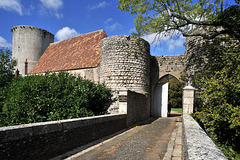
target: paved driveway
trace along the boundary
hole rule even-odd
[[[175,151],[176,146],[175,142],[178,134],[177,131],[179,131],[179,135],[181,136],[181,127],[177,124],[181,123],[181,117],[175,115],[174,117],[162,118],[151,118],[146,121],[142,124],[140,124],[131,129],[104,142],[92,148],[78,153],[67,159],[72,160],[153,160],[172,159],[182,159],[182,146],[181,137],[178,140],[180,144],[176,145],[181,148]],[[173,152],[176,156],[174,158]]]

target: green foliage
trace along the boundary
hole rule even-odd
[[[236,153],[240,151],[239,143],[240,141],[240,48],[238,45],[223,53],[219,52],[219,56],[216,55],[217,61],[208,66],[211,67],[207,70],[203,71],[202,75],[205,77],[199,81],[204,89],[201,93],[201,97],[203,101],[203,108],[202,112],[197,113],[196,112],[194,116],[202,122],[205,126],[207,131],[216,141],[219,145],[220,149],[222,149],[228,157],[232,159],[236,158]]]
[[[9,49],[5,48],[1,48],[0,51],[0,112],[2,111],[3,103],[4,100],[6,96],[6,89],[3,89],[6,87],[11,83],[14,77],[13,71],[14,69],[15,64],[16,66],[16,61],[11,59],[11,51]]]
[[[14,77],[13,71],[15,64],[16,66],[16,61],[11,59],[11,51],[9,49],[5,48],[1,48],[0,51],[0,88],[5,86],[11,82]]]
[[[203,55],[206,62],[204,65],[204,66],[203,70],[195,74],[195,77],[193,77],[193,83],[200,91],[202,87],[203,88],[205,87],[201,86],[205,83],[204,82],[211,78],[216,72],[222,70],[224,66],[225,66],[223,62],[223,57],[226,55],[224,54],[229,52],[236,53],[239,51],[238,43],[238,40],[234,39],[232,39],[228,36],[221,36],[223,37],[216,38],[212,40],[208,41],[205,40],[202,45],[203,48],[205,48],[205,52],[202,52]]]
[[[222,12],[219,13],[216,18],[215,21],[224,28],[226,33],[231,36],[233,36],[239,38],[240,38],[240,16],[239,18],[240,12],[240,6],[238,5],[234,5],[229,7]]]
[[[33,75],[22,78],[15,80],[11,83],[7,89],[7,96],[4,101],[4,105],[1,117],[1,126],[10,125],[48,121],[83,117],[104,114],[112,101],[111,98],[112,97],[111,90],[107,88],[102,84],[95,84],[89,80],[85,80],[80,77],[75,77],[69,73],[61,72],[57,74],[53,73],[54,74],[47,73],[44,75]]]
[[[173,36],[183,34],[183,36],[201,36],[205,38],[211,39],[219,35],[231,31],[228,28],[234,25],[231,24],[240,24],[239,20],[240,20],[239,14],[234,12],[233,8],[229,8],[230,12],[223,12],[226,4],[224,0],[200,0],[196,1],[188,0],[127,0],[119,0],[118,8],[121,10],[130,12],[130,14],[135,15],[134,21],[136,30],[137,31],[136,35],[140,36],[148,34],[157,33],[159,37],[157,38],[161,38],[168,35]],[[205,31],[208,30],[208,32],[191,32],[193,28],[197,29],[200,28]],[[226,16],[228,19],[226,23],[223,21]],[[230,13],[235,13],[228,16],[226,15]],[[231,25],[226,25],[229,21]],[[236,0],[237,4],[240,0]],[[230,21],[234,19],[234,23]],[[235,28],[238,30],[237,25]],[[219,30],[220,27],[223,30]],[[234,32],[238,34],[238,32]]]
[[[183,89],[182,85],[175,77],[171,76],[171,78],[169,80],[169,85],[168,94],[169,98],[168,105],[169,108],[181,108],[182,106],[182,94],[183,90],[181,89]]]
[[[171,108],[171,111],[175,111],[179,113],[182,113],[182,108]]]

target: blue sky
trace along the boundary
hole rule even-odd
[[[117,8],[118,2],[117,0],[0,0],[0,18],[1,22],[0,29],[0,47],[7,47],[11,49],[12,38],[11,27],[19,25],[30,25],[47,30],[55,35],[55,42],[67,38],[94,31],[104,29],[108,36],[121,35],[130,35],[134,27],[133,16],[127,12],[121,11]],[[144,37],[151,45],[151,54],[156,56],[165,55],[170,55],[183,54],[185,49],[183,45],[185,38],[181,37],[177,39],[170,39],[170,37],[165,37],[160,44],[156,44],[152,43],[155,35],[152,35]]]

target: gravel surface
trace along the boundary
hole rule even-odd
[[[135,160],[161,160],[164,156],[167,151],[169,141],[170,141],[173,132],[176,127],[176,124],[178,120],[179,116],[175,117],[161,118],[155,119],[157,118],[151,118],[141,124],[140,124],[132,129],[125,132],[121,135],[111,139],[111,140],[96,147],[89,151],[84,153],[77,156],[72,156],[71,160],[75,159],[76,160]]]

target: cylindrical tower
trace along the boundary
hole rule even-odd
[[[17,60],[17,66],[14,68],[18,68],[20,74],[24,76],[25,72],[25,64],[26,58],[28,63],[27,69],[27,72],[30,72],[44,52],[49,45],[49,44],[54,42],[54,35],[51,33],[47,31],[33,26],[21,25],[19,26],[14,26],[11,31],[12,31],[12,58]]]
[[[122,36],[116,36],[104,38],[102,41],[101,53],[100,76],[100,82],[105,82],[106,85],[114,90],[118,90],[127,89],[132,91],[145,93],[149,93],[149,83],[150,79],[149,75],[150,71],[150,46],[148,42],[140,38],[136,38],[131,36],[120,35]]]

